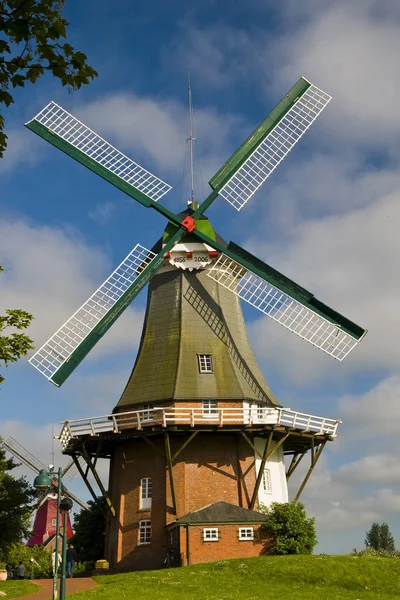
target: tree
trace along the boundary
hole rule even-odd
[[[294,554],[311,554],[314,548],[317,543],[314,518],[307,518],[304,505],[300,503],[294,504],[273,502],[269,507],[261,506],[260,511],[265,513],[268,517],[262,528],[263,532],[263,537],[267,538],[267,543],[273,554],[281,555]]]
[[[17,361],[22,356],[27,355],[28,351],[34,347],[31,339],[25,334],[14,332],[7,336],[3,334],[4,330],[11,327],[20,330],[26,329],[31,323],[33,316],[26,312],[20,309],[7,309],[4,316],[0,315],[0,365],[4,364],[7,368],[8,363]],[[4,377],[0,376],[0,384],[4,382]],[[0,272],[4,270],[0,265]]]
[[[19,87],[24,87],[27,82],[34,83],[46,72],[50,72],[53,76],[60,80],[62,85],[76,90],[99,75],[86,61],[87,57],[82,51],[75,51],[70,44],[61,42],[66,38],[66,29],[69,24],[61,15],[65,0],[0,0],[0,54],[0,103],[9,106],[14,100],[10,90]],[[7,136],[3,133],[4,119],[0,112],[0,158],[6,147]]]
[[[94,561],[104,558],[105,528],[106,522],[105,516],[106,506],[105,497],[100,497],[95,501],[88,501],[89,509],[82,509],[74,518],[74,527],[75,533],[73,537],[70,541],[74,544],[78,554],[79,560],[86,561]]]
[[[0,554],[5,554],[11,545],[19,542],[29,534],[30,517],[33,507],[33,500],[35,496],[35,491],[24,478],[15,479],[7,472],[18,466],[12,459],[7,459],[4,451],[0,446]]]
[[[380,550],[395,551],[395,546],[394,539],[386,523],[379,524],[376,522],[372,523],[370,530],[366,532],[365,545],[376,550]]]

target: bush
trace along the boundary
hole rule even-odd
[[[273,554],[279,555],[298,554],[312,554],[314,548],[317,543],[314,518],[307,518],[304,505],[300,503],[294,504],[273,502],[269,508],[263,505],[260,508],[260,512],[264,512],[267,516],[266,523],[262,526],[263,536],[268,539],[268,544]]]
[[[31,572],[35,578],[43,578],[48,577],[52,574],[50,552],[41,546],[28,547],[21,543],[14,543],[1,555],[2,562],[9,564],[12,567],[17,567],[21,560],[25,567],[27,576],[31,576]],[[31,561],[32,557],[35,562]]]
[[[368,557],[383,558],[400,558],[400,550],[389,550],[379,549],[377,550],[371,547],[366,547],[359,551],[355,548],[352,553],[352,556]]]

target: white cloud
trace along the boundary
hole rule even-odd
[[[90,219],[102,226],[108,225],[110,221],[113,217],[117,208],[115,203],[108,201],[102,203],[98,203],[93,210],[89,211],[88,215]]]
[[[7,148],[2,159],[0,159],[0,172],[4,175],[19,167],[26,168],[26,165],[34,165],[41,159],[45,151],[38,139],[33,133],[23,128],[22,123],[19,128],[12,128],[6,131],[8,137],[7,144]]]
[[[33,314],[35,318],[28,334],[34,339],[37,348],[61,326],[98,287],[110,273],[112,269],[108,258],[102,251],[87,245],[76,232],[30,224],[21,220],[3,220],[0,224],[0,253],[3,266],[1,308],[21,308]],[[130,308],[114,325],[96,349],[95,357],[129,347],[139,340],[143,315],[142,311]]]
[[[78,106],[73,111],[77,117],[144,167],[152,169],[158,177],[181,176],[186,149],[186,134],[188,127],[188,109],[185,104],[169,98],[157,99],[125,93],[108,96],[84,106]],[[195,145],[196,171],[202,170],[204,178],[209,178],[217,171],[234,148],[236,137],[249,128],[242,117],[227,113],[220,114],[213,108],[197,108],[195,112],[195,123],[197,134],[197,141]]]
[[[374,387],[365,393],[360,395],[353,395],[347,394],[340,398],[338,404],[341,415],[343,419],[349,426],[355,439],[374,437],[374,435],[380,435],[384,436],[387,442],[387,436],[391,435],[395,436],[399,436],[400,402],[400,376],[395,375],[381,381]]]
[[[310,10],[306,18],[298,21],[301,25],[294,26],[294,30],[285,32],[280,39],[266,40],[265,56],[273,52],[281,58],[274,66],[273,86],[275,90],[288,86],[302,74],[333,96],[334,100],[326,117],[330,122],[329,133],[333,138],[337,136],[341,139],[351,139],[352,143],[360,141],[385,148],[389,140],[400,133],[397,115],[397,101],[400,91],[400,78],[397,66],[397,57],[400,51],[400,27],[398,6],[389,2],[385,18],[379,18],[378,4],[373,2],[361,3],[335,2],[324,6],[323,10]]]
[[[370,484],[396,484],[400,483],[400,457],[395,454],[380,454],[365,457],[361,459],[342,466],[337,469],[336,475],[342,481],[353,484],[365,483]]]

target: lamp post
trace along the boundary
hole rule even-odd
[[[39,474],[35,479],[33,485],[36,489],[44,490],[52,487],[54,478],[55,476],[57,479],[57,502],[56,525],[55,557],[55,568],[53,578],[53,594],[52,596],[53,600],[58,600],[58,568],[59,546],[60,524],[60,512],[61,496],[62,482],[61,484],[62,476],[62,469],[60,466],[57,471],[52,471],[40,470]],[[60,600],[65,600],[65,584],[64,586],[64,597],[60,587]],[[64,564],[64,558],[63,560],[63,566]]]
[[[62,564],[60,586],[60,600],[65,600],[66,584],[66,558],[67,536],[67,527],[68,519],[67,519],[69,510],[71,509],[73,504],[71,499],[66,497],[67,498],[63,498],[59,504],[59,511],[63,516],[63,524],[62,547]]]

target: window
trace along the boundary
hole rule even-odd
[[[259,403],[256,405],[257,413],[257,418],[258,420],[262,420],[264,416],[264,405]]]
[[[211,400],[203,400],[202,407],[202,413],[203,417],[206,417],[211,418],[217,415],[218,413],[218,405],[217,401]]]
[[[242,541],[250,540],[254,540],[254,530],[251,526],[250,528],[239,528],[239,540]]]
[[[218,528],[206,528],[204,529],[203,530],[203,541],[218,541]]]
[[[139,545],[141,545],[150,544],[151,536],[151,520],[142,520],[140,521],[139,522]]]
[[[267,469],[264,469],[262,481],[263,485],[263,489],[264,493],[270,494],[272,493],[271,476],[270,469],[266,468]]]
[[[212,356],[211,354],[197,354],[198,358],[199,370],[200,373],[213,373],[213,369]]]
[[[140,509],[151,509],[152,503],[152,478],[142,478],[140,484]]]
[[[56,524],[56,520],[54,517],[51,522],[52,526],[54,526],[55,528]]]
[[[153,416],[154,404],[145,404],[143,405],[142,420],[145,421],[149,421],[153,419]]]

